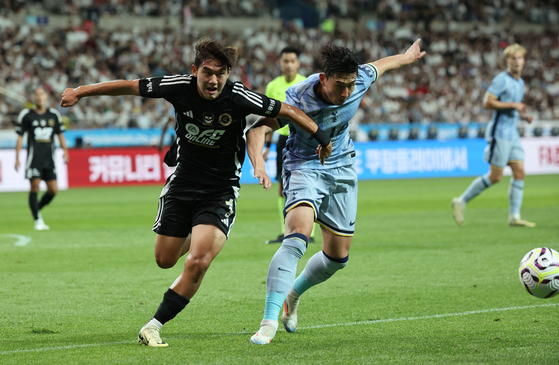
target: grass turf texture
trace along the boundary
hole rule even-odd
[[[268,193],[255,185],[245,185],[241,190],[236,223],[229,240],[208,271],[200,290],[183,312],[163,327],[162,337],[171,347],[162,349],[149,348],[135,343],[139,328],[154,314],[166,290],[182,270],[183,259],[171,270],[158,269],[153,258],[155,234],[151,232],[160,187],[73,189],[61,192],[42,214],[51,231],[35,232],[27,205],[27,193],[2,193],[0,201],[0,364],[251,364],[258,363],[281,364],[429,364],[470,363],[489,364],[558,363],[556,349],[559,332],[559,297],[546,300],[531,297],[519,283],[517,270],[521,257],[534,247],[549,246],[559,250],[559,176],[527,176],[522,216],[539,224],[535,229],[507,227],[508,210],[507,181],[490,188],[468,205],[465,227],[458,227],[453,220],[449,201],[464,190],[472,178],[360,182],[358,219],[348,266],[327,282],[308,291],[301,300],[298,329],[293,335],[280,330],[273,343],[266,346],[249,344],[250,335],[258,329],[264,306],[266,273],[270,259],[280,245],[264,245],[264,241],[278,235],[276,185]],[[298,269],[320,248],[320,234],[316,244],[310,245]],[[8,234],[25,235],[32,239],[26,246],[15,246],[16,238]]]

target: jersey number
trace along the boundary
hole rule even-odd
[[[42,128],[35,128],[34,130],[35,140],[38,141],[49,141],[51,138],[53,132],[53,128],[49,127],[46,127]]]

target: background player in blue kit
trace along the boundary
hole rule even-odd
[[[349,122],[356,112],[366,91],[384,72],[415,62],[426,54],[419,49],[419,38],[405,53],[384,58],[375,62],[360,65],[353,51],[330,43],[320,50],[324,61],[322,73],[313,75],[287,90],[286,103],[301,108],[332,139],[333,147],[331,157],[322,164],[316,155],[317,145],[306,132],[291,124],[284,157],[285,235],[281,246],[273,257],[268,271],[265,310],[259,331],[251,337],[251,342],[257,344],[269,344],[275,336],[278,326],[278,316],[283,305],[282,323],[288,332],[295,331],[297,323],[297,309],[300,296],[311,287],[327,280],[336,272],[347,265],[350,246],[354,232],[357,208],[357,175],[353,166],[355,159],[355,150],[349,135]],[[264,145],[265,135],[278,127],[276,119],[264,118],[248,134],[256,133],[259,137],[250,140],[258,143],[248,145],[248,153],[261,184],[266,184],[267,178],[261,151]],[[321,225],[323,240],[323,250],[311,257],[299,277],[295,280],[298,261],[305,253],[314,220]]]
[[[67,164],[70,158],[63,133],[65,127],[57,110],[52,108],[46,108],[48,96],[43,87],[37,87],[34,93],[34,109],[25,108],[20,112],[15,130],[18,135],[15,148],[16,152],[15,169],[18,170],[20,166],[19,155],[23,141],[23,135],[27,132],[27,147],[28,153],[26,161],[25,175],[30,181],[29,205],[35,222],[34,226],[35,230],[49,230],[49,226],[45,224],[41,214],[41,209],[51,202],[58,191],[57,177],[54,159],[55,145],[53,136],[58,135],[60,145],[64,151],[64,159]],[[47,190],[38,202],[38,196],[41,179],[46,182]]]
[[[534,117],[526,115],[526,105],[522,102],[524,94],[524,82],[521,77],[525,62],[526,49],[518,44],[512,44],[505,48],[504,53],[507,65],[507,70],[500,73],[494,78],[485,95],[484,104],[485,109],[494,109],[492,119],[487,128],[485,136],[488,143],[485,149],[485,159],[490,165],[489,172],[475,179],[460,197],[453,198],[451,203],[453,208],[454,217],[459,227],[464,225],[464,215],[466,204],[484,190],[502,179],[504,167],[508,165],[512,168],[509,190],[509,202],[510,206],[508,222],[509,226],[528,227],[536,227],[535,223],[521,219],[520,210],[522,203],[525,173],[523,164],[524,158],[524,153],[517,128],[518,120],[522,118],[531,123]]]

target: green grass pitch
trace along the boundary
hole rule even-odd
[[[306,292],[299,307],[299,327],[293,335],[281,330],[269,346],[250,345],[249,336],[258,329],[264,307],[266,271],[271,258],[279,246],[263,243],[279,234],[276,185],[268,192],[255,185],[242,186],[236,223],[229,240],[211,266],[197,295],[181,314],[163,327],[162,337],[171,347],[160,349],[149,348],[135,343],[139,328],[155,313],[165,291],[181,271],[184,260],[168,271],[157,267],[153,257],[155,234],[151,231],[161,186],[63,190],[42,214],[51,231],[35,232],[27,205],[27,193],[0,193],[0,364],[431,364],[559,364],[559,296],[546,300],[531,297],[518,282],[518,265],[524,254],[535,247],[548,246],[559,250],[559,175],[527,176],[522,212],[525,218],[537,222],[537,228],[508,228],[508,179],[486,191],[467,206],[465,227],[458,227],[453,220],[449,201],[465,189],[473,178],[378,181],[360,181],[358,218],[348,266],[327,282]],[[316,244],[311,244],[299,265],[299,272],[308,258],[321,249],[319,236]]]

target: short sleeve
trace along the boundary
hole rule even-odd
[[[179,95],[184,94],[186,88],[192,81],[192,75],[176,74],[178,75],[144,78],[139,80],[139,88],[141,96],[151,98],[164,98],[167,100],[175,100]]]
[[[366,64],[359,65],[358,73],[363,79],[365,84],[369,85],[375,82],[378,78],[378,71],[376,67],[372,64],[368,63]]]
[[[505,85],[505,78],[500,75],[498,75],[493,79],[491,84],[487,90],[487,94],[488,93],[494,96],[498,99],[500,99],[500,97],[504,89]]]
[[[59,134],[64,132],[66,128],[62,121],[62,119],[61,115],[58,111],[58,110],[51,108],[50,111],[55,115],[56,119],[54,130],[55,135],[56,134]]]
[[[235,82],[233,86],[232,95],[232,99],[237,107],[244,110],[247,114],[256,114],[262,116],[274,118],[277,116],[281,108],[281,101],[271,98],[270,98],[263,94],[251,90],[247,88],[240,82]]]
[[[30,110],[26,108],[22,110],[19,114],[17,119],[17,123],[15,127],[15,132],[19,135],[23,135],[26,131],[26,126],[24,118],[29,112]]]

